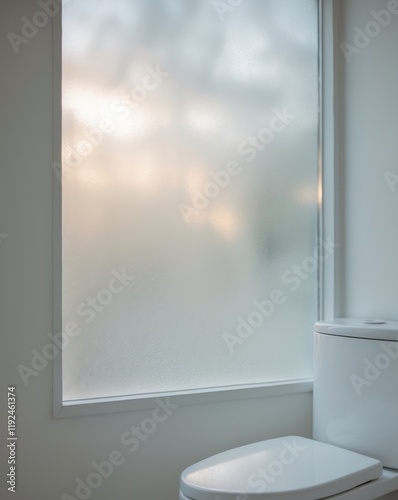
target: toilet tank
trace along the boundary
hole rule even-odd
[[[314,356],[313,433],[314,439],[354,451],[380,460],[384,466],[398,469],[398,322],[392,321],[340,318],[329,321],[315,323]]]

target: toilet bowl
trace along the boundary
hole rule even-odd
[[[380,320],[362,320],[342,318],[327,322],[318,322],[315,326],[314,371],[314,440],[295,435],[262,441],[223,452],[201,461],[184,470],[180,479],[180,500],[319,500],[325,498],[347,500],[372,500],[398,489],[398,370],[398,322],[388,322]]]

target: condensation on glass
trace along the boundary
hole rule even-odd
[[[317,4],[315,0],[245,0],[233,3],[202,0],[89,0],[64,4],[62,24],[62,315],[63,331],[71,331],[63,351],[63,394],[64,400],[197,389],[301,378],[311,376],[312,330],[317,314],[317,189],[318,73]]]

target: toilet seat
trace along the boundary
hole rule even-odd
[[[380,461],[334,446],[298,436],[289,436],[255,443],[237,448],[215,455],[189,467],[182,473],[180,481],[180,497],[192,500],[268,500],[272,499],[285,500],[316,500],[341,493],[369,481],[379,478],[383,472]]]

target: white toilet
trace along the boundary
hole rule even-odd
[[[189,467],[181,474],[179,500],[310,500],[328,499],[355,500],[368,500],[375,499],[398,489],[398,322],[341,318],[328,322],[315,323],[313,440],[297,436],[283,437],[250,444],[215,455]]]

